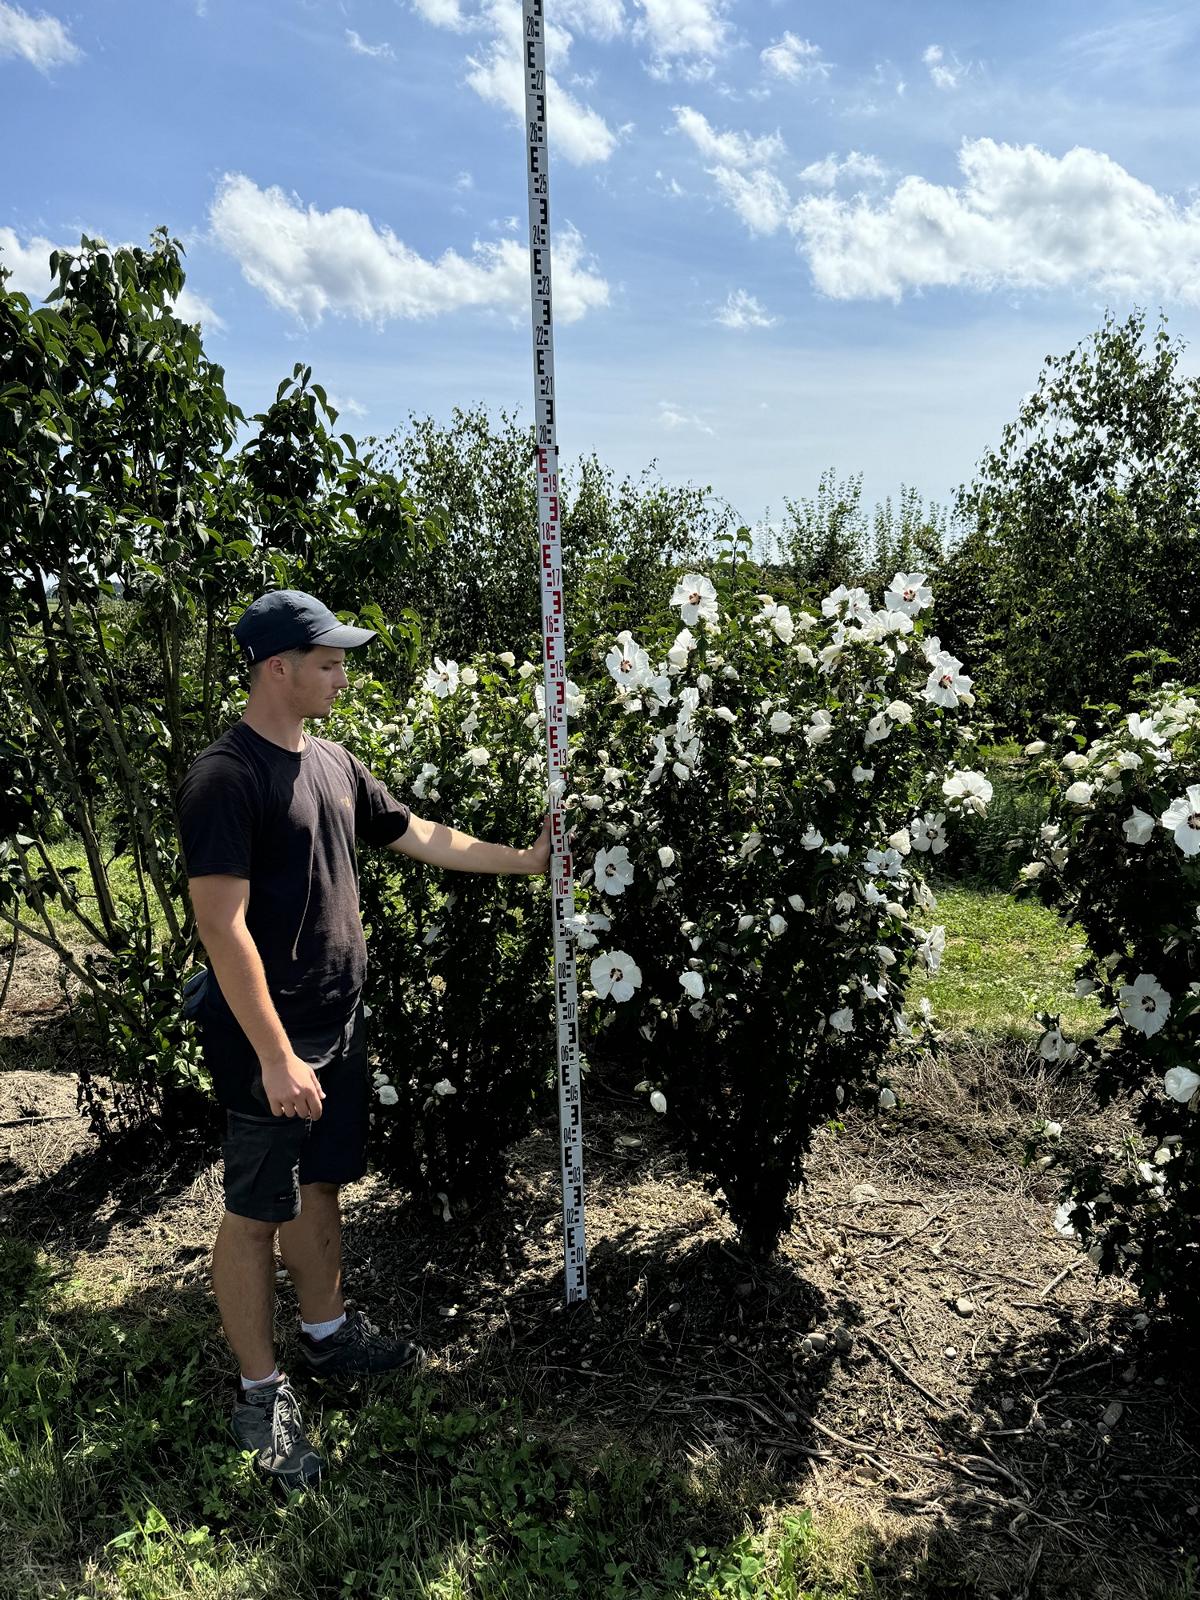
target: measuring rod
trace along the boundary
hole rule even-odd
[[[574,911],[572,863],[563,812],[568,754],[564,609],[554,369],[545,54],[544,0],[523,0],[523,61],[525,88],[530,263],[545,714],[551,828],[554,965],[565,1287],[568,1304],[587,1297],[580,1064],[575,947],[567,931]]]

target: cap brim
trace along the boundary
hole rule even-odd
[[[312,643],[333,648],[354,649],[366,644],[376,636],[377,630],[370,630],[342,625],[314,637]]]

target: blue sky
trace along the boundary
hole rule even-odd
[[[812,491],[823,468],[862,473],[871,499],[908,485],[944,501],[1013,414],[1047,353],[1067,350],[1112,311],[1163,307],[1200,371],[1200,11],[1124,4],[795,4],[753,0],[545,0],[552,29],[550,119],[560,447],[566,459],[593,448],[622,473],[656,461],[665,478],[710,484],[749,523]],[[0,256],[31,295],[42,287],[46,252],[88,233],[139,242],[162,222],[187,244],[190,301],[236,400],[254,410],[301,358],[342,404],[344,424],[359,433],[388,431],[412,411],[440,416],[478,401],[531,413],[525,183],[516,0],[102,0],[46,11],[0,2],[0,94],[25,156],[8,164],[0,205]]]

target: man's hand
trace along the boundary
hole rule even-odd
[[[551,820],[548,813],[544,820],[542,829],[536,841],[525,853],[529,861],[528,872],[532,875],[544,874],[549,866],[551,854]]]
[[[314,1069],[290,1051],[288,1055],[262,1069],[263,1086],[272,1113],[277,1116],[310,1118],[314,1120],[321,1118],[325,1096]]]

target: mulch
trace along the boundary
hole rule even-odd
[[[1097,1280],[1088,1261],[1052,1230],[1053,1184],[1020,1162],[1024,1136],[1037,1117],[1056,1116],[1078,1140],[1110,1140],[1114,1133],[1020,1044],[983,1049],[962,1039],[912,1069],[899,1112],[817,1135],[791,1229],[771,1262],[747,1260],[719,1203],[671,1146],[669,1123],[596,1071],[584,1088],[590,1296],[579,1306],[563,1305],[556,1129],[548,1122],[511,1151],[502,1194],[488,1207],[443,1221],[442,1206],[398,1195],[376,1176],[345,1193],[347,1288],[380,1323],[418,1336],[446,1387],[478,1400],[517,1398],[528,1428],[585,1460],[615,1441],[693,1472],[707,1467],[742,1485],[749,1515],[762,1522],[793,1508],[854,1520],[871,1532],[870,1558],[882,1594],[1071,1600],[1148,1598],[1200,1548],[1200,1391],[1194,1357],[1183,1368],[1157,1347],[1127,1286]],[[0,1228],[74,1261],[76,1272],[112,1283],[152,1284],[161,1296],[205,1293],[208,1247],[221,1211],[219,1168],[203,1148],[163,1159],[137,1140],[102,1156],[76,1114],[74,1079],[52,1048],[64,1016],[51,961],[22,951],[0,1021]]]

